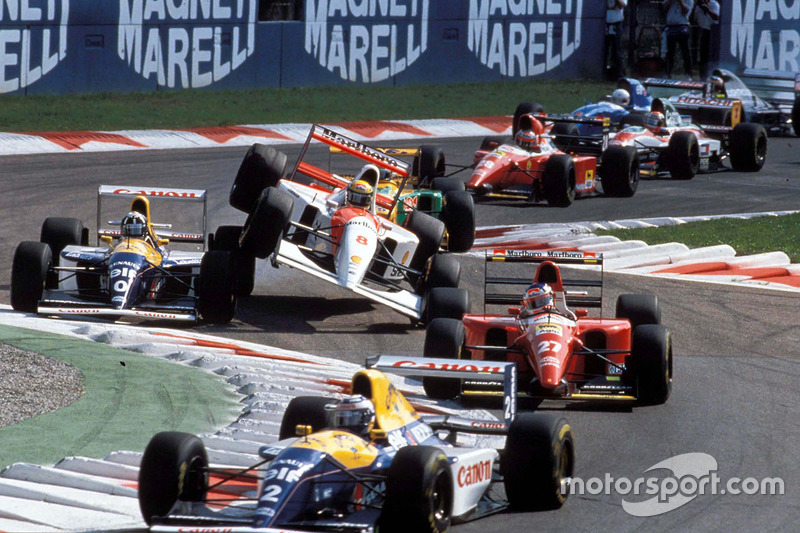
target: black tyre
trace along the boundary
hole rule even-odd
[[[409,265],[411,269],[422,272],[429,258],[439,251],[445,231],[445,226],[444,222],[419,211],[411,211],[406,219],[404,224],[405,228],[415,234],[418,238],[419,242],[414,254]]]
[[[800,136],[800,96],[796,97],[793,105],[791,114],[792,120],[792,125],[795,135]]]
[[[638,154],[636,148],[628,146],[612,145],[603,153],[602,164],[600,169],[603,191],[607,196],[629,197],[633,196],[638,188],[640,173]]]
[[[461,264],[456,258],[450,255],[445,255],[437,253],[432,256],[426,266],[425,274],[420,292],[421,294],[435,287],[452,287],[454,288],[459,286],[461,271]]]
[[[240,239],[240,245],[243,252],[247,255],[264,259],[273,253],[284,233],[288,229],[294,201],[290,194],[274,187],[269,187],[262,192],[254,211],[247,217]]]
[[[437,145],[421,145],[419,148],[419,155],[414,158],[412,165],[412,171],[416,173],[419,187],[430,187],[433,179],[444,176],[446,167],[445,155],[441,147]]]
[[[569,494],[568,483],[573,474],[575,460],[574,441],[570,427],[565,418],[557,415],[537,413],[525,413],[518,416],[510,425],[501,465],[507,497],[512,509],[519,511],[552,510],[560,508],[565,502]]]
[[[691,179],[697,174],[700,165],[699,144],[695,134],[688,131],[677,131],[670,138],[666,152],[666,158],[668,169],[673,179]]]
[[[474,199],[467,191],[448,191],[444,197],[444,204],[441,216],[446,228],[448,236],[447,243],[447,249],[452,252],[464,252],[471,249],[475,239],[475,232],[476,228]]]
[[[648,294],[623,294],[618,296],[615,317],[630,320],[632,330],[637,326],[644,324],[660,324],[661,314],[657,296]]]
[[[279,434],[279,439],[282,440],[296,436],[296,429],[297,425],[310,425],[313,432],[321,431],[327,427],[326,415],[324,407],[328,404],[332,403],[336,400],[329,398],[314,396],[300,396],[292,399],[287,407],[282,419]]]
[[[431,183],[431,189],[441,191],[439,192],[445,193],[453,191],[465,191],[466,187],[465,183],[461,178],[455,177],[439,177],[433,179]]]
[[[730,145],[730,158],[731,164],[734,170],[744,172],[757,172],[762,168],[766,160],[767,148],[767,134],[762,125],[751,123],[739,123],[734,128],[731,134]]]
[[[504,144],[508,144],[513,143],[513,138],[504,135],[502,136],[487,136],[483,138],[479,149],[482,150],[490,151]]]
[[[428,323],[435,318],[451,318],[459,320],[470,310],[470,304],[469,293],[466,289],[446,287],[434,287],[428,292],[425,310],[423,314],[424,323]]]
[[[465,355],[466,331],[462,321],[450,318],[435,318],[427,325],[424,347],[423,356],[429,358],[460,359]],[[422,377],[422,383],[426,394],[433,399],[455,399],[461,392],[461,380],[452,378],[428,377]]]
[[[635,379],[637,384],[637,401],[644,405],[664,404],[669,398],[672,386],[673,372],[671,334],[667,328],[659,324],[644,324],[636,327],[633,332],[632,341],[631,355],[626,358],[626,375]]]
[[[618,129],[622,129],[629,126],[644,126],[646,116],[648,113],[644,111],[633,111],[622,117],[619,123]]]
[[[220,324],[230,322],[235,313],[236,303],[236,298],[233,291],[234,280],[233,271],[233,258],[230,252],[215,250],[206,253],[202,258],[200,272],[197,283],[198,309],[201,317],[207,322]]]
[[[239,242],[243,227],[241,226],[220,226],[213,235],[213,239],[210,242],[210,250],[218,250],[227,251],[232,253],[234,278],[234,294],[238,297],[245,297],[250,295],[254,289],[255,265],[256,257],[246,254],[240,249]]]
[[[11,292],[10,296],[12,308],[17,311],[26,312],[36,312],[43,292],[52,262],[51,248],[45,243],[33,241],[23,241],[18,245],[13,258],[11,280]]]
[[[548,158],[542,178],[544,196],[550,206],[567,207],[574,202],[576,181],[574,163],[571,156],[564,154],[554,154]]]
[[[153,437],[146,448],[140,465],[138,491],[139,506],[144,520],[148,525],[152,525],[157,517],[165,516],[177,501],[196,502],[204,502],[208,489],[208,458],[203,442],[197,437],[191,434],[176,432],[160,432]]]
[[[519,130],[519,121],[520,117],[526,114],[538,114],[544,111],[543,107],[538,102],[521,102],[517,107],[513,115],[512,130],[512,134],[514,137]]]
[[[48,217],[44,222],[41,229],[40,237],[40,241],[46,244],[50,247],[54,264],[60,264],[60,253],[67,245],[76,245],[87,244],[88,236],[85,231],[82,221],[74,218]]]
[[[565,152],[573,148],[577,147],[578,141],[569,137],[575,137],[580,135],[578,124],[572,123],[556,122],[553,126],[550,134],[554,136],[553,141],[558,149]]]
[[[249,214],[256,208],[257,201],[262,191],[268,187],[274,187],[285,175],[287,163],[287,157],[284,153],[262,144],[254,144],[248,150],[240,166],[230,192],[229,203],[233,207]]]
[[[386,481],[386,497],[380,520],[380,530],[394,532],[437,533],[446,531],[450,524],[453,502],[453,489],[451,468],[448,458],[441,449],[429,446],[408,446],[398,450],[388,470]]]

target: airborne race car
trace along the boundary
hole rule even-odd
[[[97,227],[99,240],[106,246],[88,246],[88,232],[79,219],[48,217],[42,226],[40,242],[24,241],[18,246],[13,259],[11,297],[12,307],[16,310],[46,315],[136,318],[195,322],[198,318],[217,323],[229,322],[235,313],[236,299],[232,292],[232,263],[230,253],[220,251],[214,252],[169,250],[168,243],[190,243],[203,250],[205,244],[206,190],[154,188],[139,191],[137,187],[102,185],[98,191]],[[170,231],[172,224],[152,224],[150,216],[150,198],[170,203],[203,205],[200,232]],[[104,202],[115,198],[125,200],[132,198],[129,211],[139,213],[146,222],[139,236],[124,236],[119,228],[106,228],[101,217]],[[120,221],[109,223],[120,226]]]
[[[671,391],[673,358],[670,332],[660,322],[660,311],[656,297],[651,295],[622,295],[618,298],[615,318],[588,317],[587,307],[601,307],[602,296],[590,296],[587,291],[565,291],[572,286],[602,288],[602,280],[563,281],[557,263],[602,266],[602,255],[579,252],[541,252],[525,250],[495,250],[487,253],[487,263],[540,263],[533,278],[486,277],[486,285],[522,287],[536,282],[549,284],[555,297],[555,306],[534,310],[517,307],[522,299],[519,294],[485,293],[486,304],[512,305],[505,314],[465,314],[463,320],[435,319],[428,325],[424,348],[425,358],[466,360],[475,365],[504,361],[518,364],[521,383],[527,383],[526,394],[535,398],[566,400],[638,401],[643,404],[661,404],[667,401]],[[497,391],[478,382],[444,377],[425,377],[423,383],[426,393],[433,398],[448,399],[460,395],[496,395]],[[441,366],[422,364],[417,366],[430,370]],[[573,311],[568,305],[582,306]]]
[[[210,466],[202,440],[186,433],[165,432],[155,435],[147,446],[140,466],[138,496],[142,515],[153,532],[265,532],[330,531],[387,532],[444,533],[451,524],[472,520],[510,508],[521,511],[561,508],[569,493],[569,481],[574,469],[574,444],[571,430],[564,417],[548,414],[525,414],[515,419],[513,409],[505,421],[470,420],[453,416],[420,416],[383,373],[370,368],[354,374],[351,387],[353,404],[322,397],[296,397],[289,404],[280,426],[280,441],[262,446],[258,451],[261,461],[247,469]],[[454,444],[459,433],[507,436],[504,450],[468,447]],[[506,499],[493,489],[502,482]],[[338,413],[337,409],[352,406],[360,409]],[[508,364],[500,374],[511,375]],[[486,373],[472,372],[478,378],[486,378]],[[363,416],[371,409],[374,415]]]
[[[273,266],[289,266],[383,304],[415,320],[426,322],[434,316],[459,316],[469,309],[469,296],[466,290],[459,289],[460,263],[452,257],[438,253],[445,231],[444,223],[420,211],[410,211],[402,227],[378,214],[381,209],[389,213],[396,211],[403,185],[398,187],[393,198],[378,192],[381,168],[407,179],[409,174],[408,163],[318,125],[313,125],[296,164],[288,176],[283,178],[286,155],[261,146],[258,159],[250,156],[258,147],[253,147],[244,160],[231,189],[230,205],[249,214],[243,228],[226,229],[226,242],[219,238],[217,245],[222,249],[233,249],[239,258],[270,258]],[[319,168],[303,160],[311,140],[316,140],[355,156],[366,163],[356,176],[344,177]],[[348,195],[356,185],[365,187],[370,198],[363,206],[348,203]]]

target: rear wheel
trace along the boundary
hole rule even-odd
[[[730,158],[733,169],[737,171],[750,172],[757,172],[762,168],[766,160],[767,146],[767,135],[765,130],[761,125],[752,123],[739,123],[734,128],[731,134],[730,151]]]
[[[450,318],[435,318],[427,325],[423,354],[425,358],[461,359],[465,352],[466,332],[462,321]],[[429,397],[436,399],[455,399],[461,392],[461,380],[453,378],[423,377],[422,381],[425,392]]]
[[[519,123],[520,117],[526,114],[538,114],[543,112],[544,108],[538,102],[521,102],[517,107],[513,115],[512,130],[512,135],[515,137],[520,128]]]
[[[476,229],[474,200],[467,191],[452,191],[445,193],[444,204],[441,216],[448,234],[447,245],[448,250],[454,252],[464,252],[470,250],[474,242]]]
[[[636,148],[628,146],[612,145],[603,153],[601,171],[603,191],[607,196],[629,197],[633,196],[638,188],[640,171],[639,167],[638,154]]]
[[[447,457],[441,449],[429,446],[407,446],[398,450],[391,463],[386,478],[386,497],[380,520],[380,531],[401,532],[438,533],[447,530],[450,525],[454,493],[450,463]]]
[[[569,481],[573,474],[575,458],[574,443],[571,429],[565,418],[556,415],[536,413],[525,413],[518,416],[510,425],[501,466],[506,493],[512,509],[519,511],[552,510],[560,508],[565,502],[569,494]]]
[[[282,419],[279,434],[279,439],[282,440],[296,436],[296,429],[297,425],[310,425],[313,432],[317,432],[326,428],[327,424],[325,406],[335,401],[329,398],[314,396],[300,396],[292,399],[287,407]]]
[[[677,131],[670,138],[666,152],[667,164],[671,176],[675,179],[691,179],[697,174],[700,165],[699,144],[695,134],[688,131]]]
[[[263,259],[273,253],[284,233],[289,226],[294,200],[286,191],[273,187],[269,187],[262,192],[254,211],[248,217],[245,223],[240,240],[241,249],[245,254]]]
[[[216,250],[207,252],[202,258],[197,292],[199,313],[204,320],[213,323],[228,323],[234,317],[236,305],[236,298],[233,292],[233,260],[230,252]]]
[[[268,187],[275,187],[280,179],[284,176],[287,164],[287,157],[284,153],[262,144],[254,144],[248,150],[240,166],[230,192],[229,199],[230,206],[250,214],[256,207],[258,198],[262,191]]]
[[[144,520],[148,525],[152,525],[157,517],[165,516],[177,501],[196,502],[204,502],[208,489],[208,458],[203,442],[197,437],[191,434],[176,432],[160,432],[153,437],[146,448],[140,465],[138,491],[139,506]]]
[[[646,116],[648,113],[644,111],[633,111],[622,117],[619,123],[618,129],[622,129],[629,126],[644,126]]]
[[[548,203],[553,206],[564,207],[571,205],[575,197],[575,189],[576,183],[574,163],[571,156],[564,154],[554,154],[549,157],[546,164],[542,179],[543,183],[544,196]]]
[[[412,167],[418,178],[418,187],[430,187],[433,179],[444,176],[446,168],[445,157],[444,153],[441,147],[437,145],[421,145],[419,148],[419,155],[414,158]]]
[[[419,241],[418,245],[410,262],[409,267],[416,271],[422,272],[429,258],[439,251],[445,231],[445,226],[444,222],[419,211],[411,211],[406,219],[404,226],[408,230],[415,234]]]
[[[618,297],[615,317],[629,320],[632,329],[639,325],[646,324],[660,324],[660,320],[661,314],[657,296],[648,294],[623,294]]]
[[[792,125],[795,135],[800,136],[800,96],[795,98],[795,100],[792,109]]]
[[[665,403],[670,396],[672,384],[672,353],[671,334],[667,328],[659,324],[644,324],[633,329],[631,355],[626,358],[626,374],[635,378],[637,385],[637,399],[641,404],[652,405]]]
[[[554,125],[550,134],[554,136],[553,141],[557,148],[562,151],[566,151],[577,146],[578,140],[571,138],[581,135],[577,124],[573,123],[557,122]]]
[[[67,245],[75,245],[88,244],[88,236],[81,220],[73,218],[52,217],[48,217],[44,222],[41,229],[40,241],[48,245],[51,250],[54,264],[59,264],[60,253]]]
[[[436,318],[451,318],[459,320],[470,310],[470,304],[469,293],[466,289],[447,287],[434,287],[428,292],[425,310],[423,314],[423,321],[427,323]]]
[[[442,194],[453,191],[466,191],[466,186],[463,180],[457,177],[439,177],[433,179],[431,183],[431,189],[440,191]]]
[[[11,292],[10,296],[12,308],[17,311],[26,312],[36,312],[41,298],[52,262],[51,248],[45,243],[33,241],[24,241],[18,245],[13,258],[11,281]]]
[[[250,295],[254,288],[255,266],[255,257],[242,252],[239,245],[239,239],[242,232],[242,226],[220,226],[216,231],[210,245],[210,250],[218,250],[227,251],[232,253],[234,277],[234,294],[239,297],[245,297]]]
[[[450,255],[436,254],[431,257],[427,265],[420,294],[435,287],[458,287],[460,279],[461,269],[461,264],[456,258]]]

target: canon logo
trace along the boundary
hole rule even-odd
[[[191,198],[196,197],[196,193],[185,191],[157,190],[132,190],[123,188],[113,190],[113,194],[132,194],[146,196],[180,197],[187,198]]]
[[[391,366],[396,367],[405,367],[418,369],[441,370],[447,371],[493,373],[502,373],[501,367],[495,366],[480,366],[469,364],[462,364],[456,363],[448,364],[426,363],[417,363],[413,361],[405,360],[396,362]]]
[[[461,466],[458,471],[457,478],[458,485],[461,487],[465,487],[490,480],[492,475],[491,468],[491,462],[487,460],[471,465]]]

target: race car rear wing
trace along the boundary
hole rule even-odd
[[[107,220],[103,221],[103,203],[104,199],[116,198],[133,200],[136,196],[143,196],[149,199],[156,199],[187,203],[202,207],[202,213],[200,223],[200,232],[194,231],[172,231],[173,224],[150,222],[156,234],[160,238],[169,239],[171,243],[193,243],[205,246],[207,218],[207,190],[133,186],[119,185],[100,185],[98,189],[97,202],[97,233],[98,239],[103,236],[116,237],[120,236],[119,222],[116,218],[111,221]],[[125,215],[124,211],[116,214],[117,216]]]
[[[611,122],[609,117],[597,118],[584,117],[567,114],[548,114],[544,115],[536,115],[536,118],[547,123],[555,124],[560,123],[571,123],[581,125],[600,127],[600,134],[586,135],[578,135],[558,134],[559,143],[564,146],[563,150],[570,153],[581,154],[586,154],[599,156],[607,149],[609,137],[612,130]]]
[[[386,355],[379,355],[366,358],[365,367],[399,375],[418,377],[432,377],[466,379],[470,381],[493,382],[503,383],[504,410],[504,423],[509,424],[516,417],[517,405],[516,401],[518,385],[517,376],[517,364],[512,362],[482,361],[471,361],[422,357],[406,357]],[[487,424],[483,426],[469,426],[472,421],[464,421],[466,425],[459,430],[485,434],[505,434],[505,428],[497,424]]]
[[[746,84],[749,89],[767,102],[773,105],[785,113],[790,115],[795,101],[800,95],[800,73],[795,72],[745,68],[739,76]]]
[[[563,299],[566,306],[580,308],[598,308],[602,306],[603,272],[603,258],[601,253],[574,251],[547,251],[494,249],[486,251],[484,279],[484,314],[486,305],[521,305],[521,287],[526,287],[534,282],[534,273],[529,277],[498,277],[489,275],[489,265],[493,263],[523,263],[540,264],[547,262],[557,265],[577,265],[599,269],[599,279],[562,279],[560,271],[557,267],[537,270],[539,277],[536,281],[550,284],[558,299],[561,295],[557,293],[563,292]],[[515,287],[515,292],[490,292],[489,286],[506,287]],[[583,288],[585,290],[567,290],[567,287]],[[594,289],[599,295],[589,294],[589,289]]]

